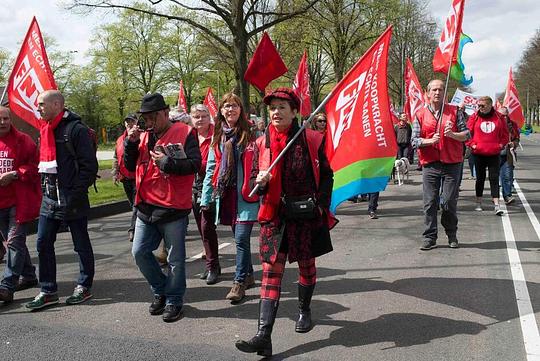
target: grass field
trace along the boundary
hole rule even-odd
[[[96,183],[98,191],[97,194],[92,185],[88,191],[91,206],[102,204],[109,203],[126,199],[126,198],[122,184],[117,185],[119,186],[114,185],[113,181],[109,178],[110,179],[98,179]]]

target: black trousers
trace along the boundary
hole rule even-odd
[[[489,173],[489,178],[491,197],[494,198],[499,198],[499,181],[500,161],[500,157],[498,153],[497,155],[489,156],[475,155],[475,160],[476,180],[475,187],[476,197],[483,197],[484,186],[486,178],[486,168]]]

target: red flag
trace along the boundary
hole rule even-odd
[[[245,80],[259,89],[260,91],[264,91],[267,85],[273,80],[286,73],[288,70],[282,59],[277,51],[268,34],[265,31],[256,49],[244,75]]]
[[[40,93],[46,90],[58,89],[51,70],[41,34],[36,18],[34,16],[22,45],[11,74],[9,78],[7,91],[10,108],[16,115],[36,128],[40,130],[40,121],[41,117],[37,110],[37,98]]]
[[[208,89],[205,97],[203,103],[209,110],[210,116],[213,118],[215,118],[217,114],[218,109],[216,101],[211,88],[210,86]]]
[[[495,103],[495,110],[499,111],[503,105],[500,102],[498,98]]]
[[[180,85],[178,101],[178,111],[187,113],[188,112],[186,99],[185,96],[183,82],[184,81],[180,80]]]
[[[450,66],[457,61],[457,55],[459,42],[460,40],[465,0],[453,0],[451,8],[448,16],[437,48],[434,55],[433,62],[433,71],[448,74]]]
[[[334,88],[326,105],[328,123],[326,137],[326,153],[334,173],[334,182],[331,206],[331,210],[335,209],[341,202],[355,195],[362,193],[376,192],[384,189],[391,173],[397,151],[397,146],[390,111],[387,82],[388,52],[392,28],[389,27]]]
[[[311,114],[310,87],[310,80],[307,61],[307,53],[305,50],[300,62],[296,76],[293,85],[293,89],[296,94],[300,100],[301,104],[300,108],[300,112],[301,116],[307,116]]]
[[[410,122],[413,122],[415,118],[417,112],[422,109],[425,105],[424,94],[421,86],[413,67],[411,61],[407,57],[404,76],[405,82],[405,103],[404,110]]]
[[[521,104],[520,104],[518,92],[514,82],[512,73],[512,69],[510,67],[509,75],[505,97],[503,101],[503,106],[507,107],[508,111],[509,118],[517,124],[519,129],[524,126],[525,120]]]
[[[392,119],[392,123],[395,125],[396,124],[399,122],[398,113],[395,109],[392,103],[390,103],[390,114]]]

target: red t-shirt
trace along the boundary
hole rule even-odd
[[[16,139],[10,132],[7,136],[0,138],[0,175],[14,170]],[[10,208],[16,204],[15,186],[13,182],[6,186],[0,186],[0,209]]]

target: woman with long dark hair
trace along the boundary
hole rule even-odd
[[[246,289],[254,284],[253,271],[250,248],[250,238],[253,225],[256,220],[259,206],[258,196],[249,197],[249,179],[253,162],[255,143],[245,111],[240,98],[232,93],[226,93],[219,104],[218,114],[215,120],[215,129],[209,151],[205,178],[203,184],[201,199],[201,210],[216,206],[216,224],[230,225],[233,231],[236,245],[236,268],[233,285],[226,298],[234,302],[238,302],[244,298]],[[217,247],[214,251],[217,257]]]

